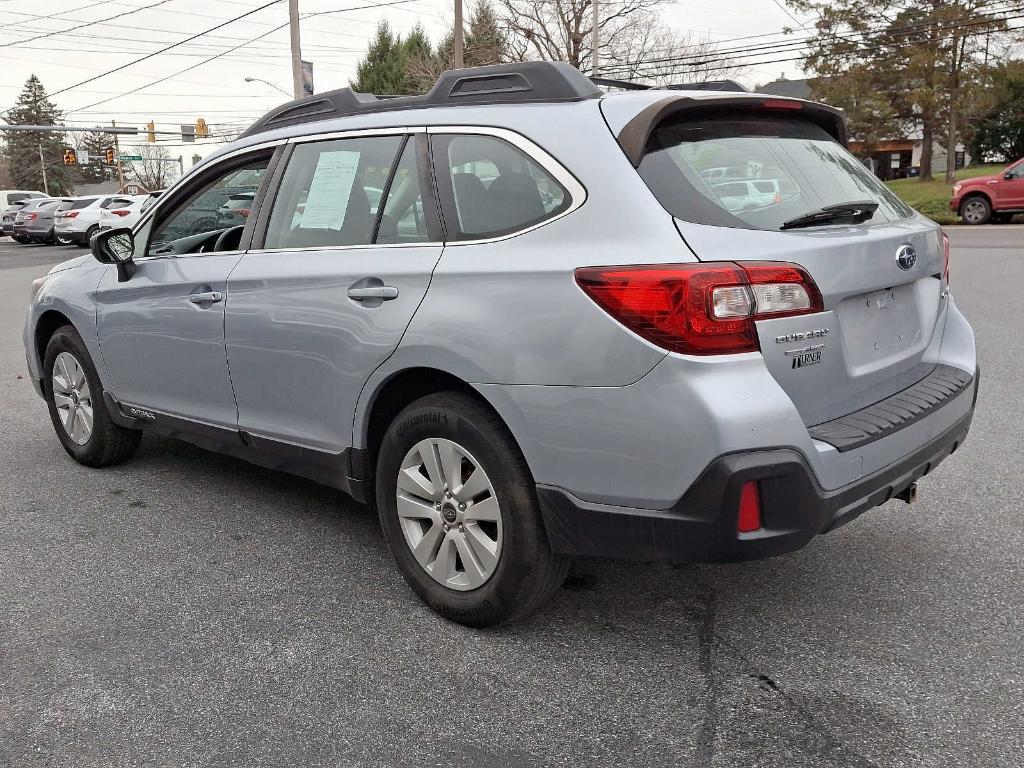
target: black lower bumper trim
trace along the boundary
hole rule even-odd
[[[552,548],[559,553],[587,556],[680,562],[729,562],[764,558],[800,549],[818,534],[828,532],[896,496],[954,452],[965,441],[973,416],[974,407],[949,429],[898,462],[839,489],[829,492],[820,487],[801,452],[788,448],[728,454],[712,462],[678,503],[668,510],[648,510],[586,503],[555,487],[537,487],[544,522]],[[761,499],[763,528],[753,533],[737,533],[736,526],[741,486],[748,481],[758,481]]]

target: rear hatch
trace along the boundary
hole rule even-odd
[[[756,99],[724,108],[705,107],[666,117],[651,129],[637,170],[674,218],[681,236],[700,261],[789,262],[803,267],[821,291],[825,312],[757,321],[757,332],[765,364],[810,426],[851,413],[910,386],[932,370],[927,351],[941,323],[944,300],[945,252],[941,230],[905,205],[839,143],[846,137],[829,128],[829,122],[813,118],[813,105],[772,99],[763,108]]]

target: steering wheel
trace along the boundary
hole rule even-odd
[[[218,236],[214,244],[212,251],[217,252],[237,250],[241,237],[245,225],[239,225],[226,229]],[[232,247],[228,247],[230,243]]]

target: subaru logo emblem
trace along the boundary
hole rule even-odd
[[[910,270],[916,264],[917,258],[916,250],[910,244],[904,244],[897,249],[896,257],[897,263],[900,269],[905,270]]]

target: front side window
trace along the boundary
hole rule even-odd
[[[190,246],[191,240],[182,248],[171,245],[177,241],[203,235],[212,235],[244,223],[245,216],[227,219],[221,216],[222,206],[235,195],[248,194],[255,196],[269,166],[270,154],[247,162],[241,167],[235,165],[203,186],[180,205],[164,216],[160,215],[149,241],[147,254],[170,252],[192,252],[196,250]],[[212,252],[209,247],[201,247],[202,252]],[[198,240],[205,246],[205,239],[199,236]],[[237,247],[237,242],[232,242],[233,247]]]
[[[373,241],[382,199],[397,153],[406,139],[403,135],[343,139],[299,144],[293,151],[275,200],[264,243],[265,249],[291,249],[367,245]]]
[[[568,192],[554,177],[524,152],[507,141],[492,135],[436,135],[432,139],[432,151],[449,240],[469,240],[501,236],[531,227],[566,210],[571,203]]]
[[[830,205],[865,201],[879,204],[868,222],[885,223],[910,217],[913,211],[820,126],[798,118],[739,115],[690,118],[669,121],[654,130],[638,171],[665,208],[677,218],[694,223],[746,229],[779,230],[785,222]]]

